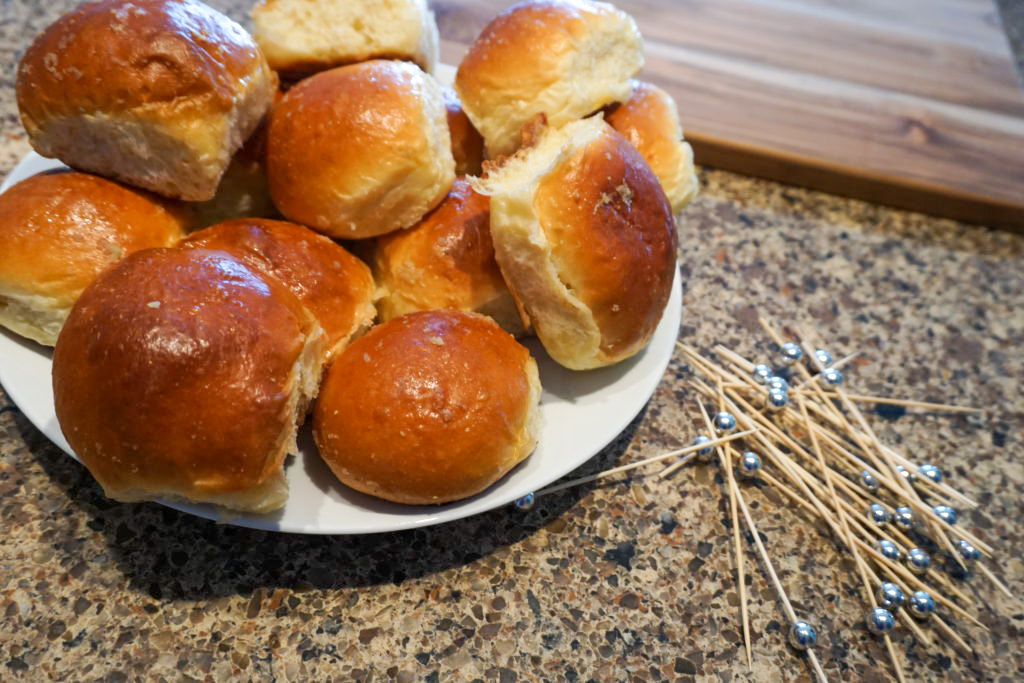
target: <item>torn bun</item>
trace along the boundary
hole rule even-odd
[[[94,175],[68,171],[58,171],[35,175],[15,184],[0,196],[0,324],[21,335],[53,347],[63,324],[79,295],[102,271],[125,256],[141,249],[173,246],[183,237],[184,213],[180,205]]]
[[[288,492],[282,467],[287,454],[296,452],[296,429],[317,389],[323,352],[323,334],[317,322],[287,289],[262,277],[227,253],[200,249],[156,249],[137,252],[120,262],[88,287],[72,311],[56,345],[52,366],[56,416],[68,443],[111,498],[124,502],[164,499],[214,504],[234,510],[263,513],[283,506]]]
[[[491,157],[510,154],[517,148],[520,127],[537,114],[543,113],[551,126],[556,128],[584,117],[611,103],[629,100],[631,92],[630,80],[644,64],[642,39],[633,18],[607,3],[584,0],[528,0],[513,6],[493,19],[470,46],[457,71],[455,86],[467,115],[483,136]]]
[[[683,138],[683,132],[676,104],[670,95],[653,84],[634,80],[633,95],[627,102],[613,106],[605,116],[606,121],[636,147],[658,178],[670,202],[674,214],[678,214],[696,195],[699,187],[694,165],[692,148]]]
[[[491,197],[491,232],[497,260],[510,290],[527,313],[537,335],[552,358],[568,368],[580,370],[608,365],[632,356],[649,343],[669,297],[675,271],[677,238],[671,209],[657,179],[635,148],[597,116],[556,129],[546,128],[533,145],[491,167],[487,177],[473,182],[476,190]]]
[[[16,84],[18,107],[32,147],[43,156],[56,158],[77,169],[96,173],[173,198],[198,201],[211,199],[231,158],[264,117],[276,89],[276,78],[250,36],[236,23],[198,0],[102,0],[83,4],[63,15],[35,39],[20,62]]]

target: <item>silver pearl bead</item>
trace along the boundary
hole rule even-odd
[[[870,492],[874,492],[878,490],[880,486],[880,483],[873,473],[867,470],[862,470],[860,477],[860,482],[862,486]]]
[[[904,506],[900,506],[895,511],[893,517],[893,521],[899,529],[910,530],[913,528],[915,519],[913,511],[910,507]]]
[[[902,465],[896,465],[895,468],[898,474],[899,474],[912,485],[915,483],[917,478],[915,474]]]
[[[822,371],[821,375],[825,382],[826,382],[830,385],[835,386],[842,384],[844,378],[841,372],[834,368],[829,367]]]
[[[869,506],[868,513],[868,518],[875,524],[881,526],[887,524],[890,520],[890,513],[882,504],[874,503]]]
[[[936,603],[930,594],[925,591],[916,591],[910,598],[907,604],[908,611],[915,617],[922,619],[926,618],[934,612],[936,607]]]
[[[822,349],[816,349],[813,354],[815,358],[821,366],[826,368],[832,365],[833,361],[833,356],[829,351]]]
[[[905,598],[904,592],[897,584],[889,582],[884,582],[879,587],[876,596],[880,604],[884,607],[891,609],[895,609],[903,605]]]
[[[967,562],[973,562],[979,560],[981,557],[981,553],[977,548],[967,541],[962,539],[958,539],[956,544],[959,552],[963,560]]]
[[[713,451],[713,447],[701,448],[696,452],[699,459],[704,460],[709,459]],[[711,440],[707,435],[699,435],[692,440],[692,445],[700,445],[705,444],[711,441]]]
[[[868,628],[872,633],[880,635],[886,633],[891,632],[895,626],[895,619],[892,613],[888,609],[881,607],[876,607],[871,610],[867,617],[867,624]]]
[[[885,558],[895,562],[902,560],[903,553],[897,545],[891,541],[883,539],[876,542],[876,547]]]
[[[815,629],[808,623],[804,621],[795,621],[792,626],[789,635],[789,642],[795,649],[804,650],[815,645],[817,641],[817,635]]]
[[[929,555],[924,551],[918,548],[912,548],[907,551],[906,561],[909,567],[912,572],[919,575],[924,574],[931,567],[931,560]]]
[[[736,428],[736,418],[730,412],[722,411],[716,414],[714,418],[714,425],[719,432],[727,432]]]
[[[742,453],[739,463],[739,473],[744,476],[749,477],[756,476],[762,467],[762,461],[759,455],[752,451],[747,451]]]
[[[779,376],[773,376],[768,381],[766,386],[771,390],[777,390],[788,394],[789,388],[789,384],[787,380]]]
[[[923,464],[918,467],[918,473],[922,476],[928,479],[934,483],[940,483],[943,477],[941,471],[937,466],[930,464]]]
[[[782,410],[788,403],[789,398],[788,393],[776,390],[770,390],[767,399],[767,406],[770,410],[775,411]]]
[[[531,492],[522,497],[515,500],[514,505],[518,510],[526,511],[532,508],[535,502],[535,494]]]
[[[800,361],[804,353],[798,344],[791,342],[786,342],[781,347],[781,355],[782,359],[785,364],[790,364]]]
[[[758,364],[754,366],[752,374],[755,381],[759,384],[766,384],[773,375],[772,368],[764,364]]]
[[[948,505],[937,505],[932,508],[934,512],[944,523],[951,525],[955,525],[958,518],[956,511]]]

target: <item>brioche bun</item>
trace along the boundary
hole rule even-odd
[[[698,193],[698,182],[694,166],[692,147],[683,138],[683,131],[675,102],[669,94],[652,84],[634,80],[632,97],[625,103],[614,105],[605,116],[606,121],[637,148],[659,180],[670,202],[674,215],[682,210]]]
[[[20,62],[17,75],[17,98],[21,117],[33,148],[43,156],[57,158],[75,168],[104,175],[166,196],[195,201],[211,199],[232,155],[259,124],[273,97],[277,81],[255,43],[242,28],[218,12],[196,0],[103,0],[83,4],[62,16],[35,39]]]
[[[556,129],[545,129],[533,145],[489,169],[489,177],[473,182],[476,190],[491,197],[491,232],[497,260],[510,290],[527,313],[537,335],[552,358],[568,368],[580,370],[612,364],[635,354],[651,340],[669,296],[675,271],[677,238],[671,210],[660,184],[636,149],[597,116]]]
[[[328,358],[343,349],[353,337],[361,333],[371,325],[376,314],[374,306],[375,285],[368,266],[333,241],[306,228],[289,222],[252,218],[227,221],[193,233],[182,243],[182,247],[222,250],[237,258],[259,274],[275,279],[290,290],[314,315],[325,332]]]
[[[483,138],[470,121],[463,109],[456,93],[452,88],[445,86],[442,90],[445,104],[455,166],[456,175],[460,176],[469,175],[480,175],[482,168],[482,163],[484,159],[484,145]]]
[[[285,78],[295,80],[333,67],[380,58],[407,60],[415,63],[425,71],[432,73],[438,61],[439,39],[436,21],[425,0],[260,0],[252,10],[253,34],[271,66]]]
[[[407,314],[378,326],[347,348],[330,367],[314,410],[314,436],[322,458],[342,482],[359,491],[392,501],[411,504],[438,504],[471,496],[487,488],[533,451],[537,440],[540,388],[536,365],[529,352],[487,317],[453,311],[431,311]]]
[[[373,262],[375,276],[384,293],[378,305],[382,322],[410,312],[437,309],[451,309],[475,312],[490,316],[506,330],[515,335],[522,335],[524,330],[515,305],[496,262],[490,234],[489,199],[473,191],[465,179],[457,179],[445,201],[414,227],[378,238]]]
[[[267,167],[272,198],[283,215],[335,238],[352,239],[371,237],[412,225],[443,199],[454,180],[454,164],[441,89],[435,81],[410,62],[375,60],[325,71],[304,80],[288,91],[274,108],[269,125]]]
[[[164,498],[210,503],[237,510],[265,513],[283,505],[288,491],[282,468],[287,453],[296,453],[296,425],[316,391],[322,355],[323,333],[307,310],[284,287],[263,278],[227,253],[197,249],[156,249],[137,252],[120,262],[88,287],[72,311],[56,345],[52,366],[56,415],[68,443],[111,498],[126,502]]]
[[[0,196],[0,324],[21,335],[52,347],[72,306],[86,286],[106,268],[127,254],[146,248],[173,246],[183,237],[183,212],[179,206],[148,193],[126,187],[94,175],[65,171],[39,174],[17,183]]]
[[[491,157],[513,153],[519,143],[519,128],[537,114],[543,113],[551,126],[558,127],[588,115],[608,104],[628,100],[631,92],[629,79],[643,67],[643,45],[637,26],[630,16],[607,3],[584,0],[529,0],[515,5],[494,18],[473,42],[458,68],[455,86],[468,117],[482,134]]]

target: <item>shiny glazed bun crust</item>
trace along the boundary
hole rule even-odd
[[[678,214],[696,195],[699,187],[694,165],[692,148],[683,138],[683,131],[675,101],[665,91],[652,84],[634,80],[633,95],[627,102],[613,106],[606,115],[606,121],[636,147],[658,178],[670,202],[674,214]]]
[[[106,268],[128,254],[145,248],[173,246],[183,237],[183,213],[180,206],[148,193],[126,187],[94,175],[65,171],[39,174],[17,183],[0,196],[0,325],[45,345],[53,345],[72,306],[85,287]]]
[[[17,72],[17,98],[22,120],[33,148],[43,156],[55,157],[73,167],[111,177],[171,197],[195,201],[211,199],[230,158],[257,126],[272,100],[277,81],[255,43],[241,26],[197,0],[103,0],[83,4],[63,15],[36,38],[22,59]]]
[[[635,148],[597,116],[556,129],[544,129],[536,143],[491,168],[487,178],[475,181],[475,189],[491,196],[491,231],[497,259],[508,286],[529,317],[541,342],[554,360],[571,369],[586,369],[612,364],[635,354],[650,341],[668,300],[675,271],[677,238],[671,209],[658,181]]]
[[[284,216],[335,238],[358,239],[379,235],[412,225],[442,200],[456,177],[441,87],[412,63],[378,60],[331,69],[304,80],[288,91],[273,110],[269,127],[267,166],[272,199]]]
[[[457,179],[446,199],[414,227],[379,237],[373,259],[375,277],[385,293],[378,305],[382,322],[416,310],[451,309],[481,313],[492,317],[506,330],[515,335],[524,334],[523,326],[494,256],[494,250],[490,234],[489,199],[473,191],[465,179]]]
[[[324,340],[318,324],[288,290],[261,277],[225,252],[196,249],[153,249],[133,253],[91,284],[77,302],[57,342],[52,364],[56,415],[69,444],[111,498],[127,502],[163,498],[213,503],[237,510],[265,512],[282,506],[288,491],[281,467],[287,453],[295,453],[296,422],[316,392]]]
[[[607,3],[584,0],[527,0],[511,7],[494,18],[473,42],[459,66],[455,81],[455,88],[470,119],[483,136],[491,157],[512,153],[519,144],[519,129],[534,116],[543,113],[554,128],[589,115],[607,104],[628,100],[631,92],[629,79],[643,67],[643,44],[637,26],[630,16]]]
[[[314,436],[322,457],[341,482],[362,492],[396,502],[412,504],[435,504],[461,499],[484,490],[532,452],[537,440],[540,388],[536,365],[529,352],[487,317],[452,311],[429,311],[405,315],[378,326],[347,348],[330,367],[314,410]]]
[[[223,222],[192,234],[182,243],[184,247],[222,250],[234,256],[258,273],[274,278],[290,290],[318,320],[325,333],[328,352],[331,357],[346,346],[352,338],[370,326],[376,314],[373,302],[375,285],[369,269],[364,263],[331,240],[302,226],[283,221],[244,218]]]
[[[260,0],[252,10],[253,34],[273,69],[288,79],[295,79],[338,66],[380,58],[408,60],[414,62],[427,72],[433,72],[438,61],[439,39],[436,21],[425,0]]]

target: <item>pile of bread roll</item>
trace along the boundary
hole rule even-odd
[[[16,99],[33,149],[70,167],[25,179],[0,196],[0,326],[53,347],[54,408],[68,443],[111,498],[126,501],[174,498],[260,514],[282,507],[288,494],[283,465],[308,414],[320,454],[341,483],[401,504],[439,504],[480,493],[531,454],[536,445],[541,388],[535,361],[516,338],[535,334],[554,361],[578,371],[615,364],[645,348],[660,320],[674,278],[677,240],[674,216],[697,192],[693,163],[672,99],[653,85],[632,80],[643,65],[642,41],[633,19],[609,4],[584,0],[526,0],[502,12],[483,29],[458,67],[454,91],[437,83],[438,31],[425,0],[263,0],[252,9],[254,35],[198,0],[99,0],[69,11],[34,40],[18,67]]]

